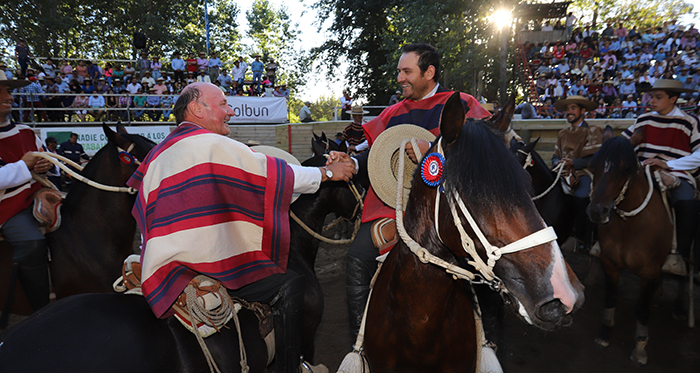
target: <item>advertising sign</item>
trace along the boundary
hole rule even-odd
[[[47,137],[56,137],[58,144],[68,141],[71,133],[76,133],[78,136],[78,141],[83,147],[88,156],[92,156],[107,143],[107,139],[101,127],[53,127],[51,128],[41,128],[40,138],[45,141]],[[170,132],[170,126],[141,126],[137,127],[127,127],[127,131],[131,134],[136,134],[141,135],[157,143],[163,141]]]
[[[287,100],[283,97],[255,97],[233,96],[227,96],[226,98],[229,105],[233,110],[235,114],[228,123],[287,123]]]

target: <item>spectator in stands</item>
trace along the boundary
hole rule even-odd
[[[159,57],[154,56],[150,62],[150,69],[152,77],[157,80],[157,79],[161,77],[161,71],[162,65],[159,60]]]
[[[148,115],[152,121],[159,121],[162,114],[160,110],[161,106],[161,97],[159,97],[157,92],[155,88],[149,88],[149,94],[146,98],[146,107],[152,109],[148,111]]]
[[[45,108],[42,100],[44,91],[36,76],[34,76],[28,68],[26,71],[27,78],[31,83],[19,89],[19,93],[30,93],[31,95],[23,97],[27,108],[33,107],[34,108]],[[34,111],[38,115],[40,115],[43,121],[49,121],[45,110]],[[29,121],[29,114],[30,116],[32,111],[28,110],[24,111],[23,120],[25,122]],[[30,121],[34,121],[33,117]]]
[[[311,103],[310,101],[306,101],[302,107],[299,113],[300,122],[304,123],[313,121],[311,116],[311,112],[310,109]]]
[[[550,21],[548,20],[547,20],[542,27],[541,30],[542,31],[544,32],[553,31],[553,26],[552,26]]]
[[[630,96],[632,96],[632,98],[636,98],[636,86],[632,76],[628,75],[625,79],[624,77],[624,83],[619,85],[619,92],[620,98],[624,98]]]
[[[566,36],[567,38],[571,36],[573,29],[574,23],[575,25],[577,18],[573,15],[572,11],[567,14],[565,26],[566,26]]]
[[[115,77],[114,82],[112,89],[115,94],[121,94],[125,92],[126,91],[126,87],[122,85],[122,83],[121,79]]]
[[[63,60],[62,62],[62,66],[60,68],[60,72],[65,75],[64,76],[67,81],[69,81],[73,79],[73,69],[72,65],[69,64],[67,60]]]
[[[684,82],[682,86],[683,89],[687,89],[695,91],[691,93],[688,93],[685,92],[680,95],[681,98],[688,99],[692,97],[697,97],[698,95],[697,88],[698,90],[698,85],[695,81],[693,77],[694,76],[688,76]]]
[[[188,74],[186,79],[185,84],[186,85],[196,82],[196,77],[193,72],[188,71]]]
[[[140,53],[140,57],[141,58],[137,59],[136,67],[138,70],[139,74],[139,78],[143,78],[144,77],[146,72],[150,70],[150,61],[148,60],[146,52],[142,52]]]
[[[622,115],[622,104],[620,99],[619,98],[615,98],[612,102],[610,106],[609,114],[609,118],[610,118],[616,119],[624,117]]]
[[[89,97],[83,94],[78,94],[73,101],[71,107],[75,109],[74,112],[77,117],[79,121],[84,122],[86,119],[87,112],[87,108],[89,103]]]
[[[169,121],[170,116],[172,112],[173,104],[176,99],[174,101],[174,98],[168,95],[165,95],[161,97],[161,107],[166,110],[162,110],[163,117],[163,121]]]
[[[520,113],[523,120],[524,119],[537,119],[538,117],[536,109],[529,102],[525,101],[522,102],[522,103],[515,107],[515,113]]]
[[[164,78],[162,77],[158,77],[160,78],[156,79],[156,83],[153,87],[155,90],[156,94],[161,95],[165,93],[169,93],[168,88],[164,83]]]
[[[131,78],[135,77],[136,73],[136,69],[132,66],[130,62],[127,62],[124,68],[124,81],[126,82],[131,80]]]
[[[604,96],[605,102],[609,104],[619,97],[617,89],[613,86],[614,81],[612,80],[607,80],[606,82],[605,80],[602,90]]]
[[[131,81],[132,82],[127,85],[126,89],[131,95],[135,95],[138,91],[138,90],[143,88],[143,86],[139,83],[138,82],[138,78],[134,76],[135,77],[132,77]]]
[[[124,80],[124,72],[120,64],[116,63],[112,68],[112,83],[109,84],[113,84],[116,79]]]
[[[390,98],[389,105],[392,105],[397,103],[402,100],[402,92],[399,90],[397,90]],[[540,94],[539,92],[538,95]]]
[[[676,80],[683,82],[690,76],[688,67],[684,66],[685,67],[680,68],[680,74],[677,75]]]
[[[88,68],[83,60],[79,60],[75,70],[76,77],[78,81],[78,82],[82,84],[87,77],[88,79]]]
[[[59,74],[55,79],[56,84],[58,88],[58,93],[69,93],[70,89],[67,81],[63,79]]]
[[[221,60],[217,56],[216,52],[212,52],[208,61],[208,74],[211,82],[215,82],[220,74],[220,70],[223,68],[223,64]]]
[[[92,81],[92,79],[88,78],[87,77],[84,81],[84,83],[81,87],[84,93],[88,94],[88,95],[92,94],[95,90],[96,89]]]
[[[219,82],[221,87],[225,89],[227,95],[230,94],[231,86],[233,82],[232,78],[228,74],[227,70],[226,69],[222,69],[220,75],[215,79]]]
[[[348,120],[350,119],[350,115],[349,111],[352,109],[353,101],[352,97],[350,96],[348,91],[347,90],[343,90],[342,92],[342,96],[340,97],[341,113],[341,119],[344,120]]]
[[[565,57],[566,56],[566,52],[563,45],[561,43],[557,43],[554,48],[553,53],[552,51],[553,58],[552,63],[555,64],[562,61]]]
[[[243,56],[239,56],[238,60],[240,65],[244,70],[245,71],[247,70],[248,64],[244,61]]]
[[[106,116],[108,121],[113,121],[118,119],[118,113],[114,109],[118,109],[118,100],[117,96],[113,96],[114,92],[110,87],[107,93],[108,95],[105,99]]]
[[[208,68],[208,60],[206,57],[206,53],[204,52],[199,52],[197,60],[197,71],[205,70],[205,74]]]
[[[88,99],[88,107],[92,109],[88,111],[88,114],[92,115],[95,121],[100,121],[105,113],[104,109],[105,105],[105,99],[103,95],[94,92]]]
[[[173,54],[173,57],[171,61],[171,67],[173,70],[173,80],[176,82],[184,82],[184,72],[186,69],[185,61],[180,57],[180,52],[176,50]]]
[[[53,78],[55,78],[56,68],[51,58],[47,58],[44,64],[42,64],[42,67],[46,76]]]
[[[595,118],[605,118],[607,115],[607,109],[603,98],[599,98],[599,99],[595,101],[593,101],[598,103],[598,107],[595,109],[594,114]]]
[[[48,75],[45,80],[46,80],[46,86],[44,87],[44,91],[49,94],[58,94],[59,90],[58,85],[54,83],[54,78]],[[60,104],[61,100],[60,97],[52,95],[47,95],[45,98],[45,103],[47,108],[55,109],[60,108]],[[62,112],[55,110],[49,110],[48,115],[49,119],[54,122],[57,121],[62,121],[63,116]]]
[[[637,107],[638,105],[634,98],[634,95],[630,94],[622,104],[622,111],[621,115],[625,118],[637,118]]]
[[[580,79],[576,81],[576,83],[568,90],[568,95],[571,96],[575,95],[587,97],[588,93],[587,89],[583,84],[583,80]]]
[[[145,111],[146,106],[147,98],[143,93],[143,89],[139,88],[137,93],[133,100],[133,105],[135,109],[133,112],[134,116],[134,120],[142,120],[142,117]]]
[[[107,93],[107,92],[110,88],[110,87],[107,83],[105,77],[100,77],[98,80],[98,84],[95,89],[96,93],[102,94]]]
[[[119,96],[117,101],[118,107],[119,109],[118,114],[121,119],[125,121],[129,120],[129,114],[128,109],[131,105],[132,100],[130,96],[126,95],[122,95],[124,96]]]
[[[620,41],[623,40],[624,40],[628,33],[627,29],[622,25],[624,24],[620,22],[618,27],[614,32],[614,36],[616,36]]]
[[[211,83],[210,77],[206,74],[206,69],[200,69],[199,72],[199,74],[196,79],[197,82],[206,82]]]
[[[276,85],[273,92],[273,97],[285,97],[283,93],[281,91],[281,86],[277,85]]]
[[[146,70],[145,75],[141,80],[141,83],[144,89],[144,91],[151,88],[156,85],[155,79],[151,76],[151,72]]]
[[[280,90],[287,99],[288,101],[290,98],[290,91],[287,87],[286,83],[282,83],[281,85],[281,89]]]
[[[262,74],[264,70],[264,64],[260,60],[260,55],[256,53],[254,60],[251,65],[251,69],[253,74],[252,85],[256,87],[254,88],[259,91],[260,89],[260,85]]]
[[[112,78],[114,71],[112,66],[111,63],[107,62],[104,69],[103,70],[103,76],[105,79],[108,85],[111,86],[112,84]]]
[[[244,83],[245,73],[245,67],[241,65],[240,60],[239,62],[238,60],[234,62],[234,66],[231,71],[233,82],[234,80],[237,84],[237,88],[242,87]]]
[[[186,61],[186,69],[188,73],[192,71],[193,74],[197,72],[197,60],[194,55],[194,53],[189,53],[187,58]]]
[[[269,60],[268,64],[266,66],[266,73],[268,78],[273,85],[275,84],[276,80],[276,74],[277,70],[279,67],[272,57],[270,57]]]
[[[552,99],[550,98],[546,98],[548,99],[545,99],[543,107],[541,109],[541,114],[540,114],[542,119],[555,119],[556,117],[554,110],[554,108],[552,105]]]
[[[565,57],[557,67],[557,69],[560,75],[564,76],[565,75],[570,71],[570,67],[568,63],[568,59],[566,58]]]

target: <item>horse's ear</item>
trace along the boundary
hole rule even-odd
[[[315,134],[315,133],[312,129],[313,141],[314,141],[318,140],[319,136]]]
[[[322,145],[319,140],[319,138],[315,139],[317,140],[312,140],[311,145],[312,143],[312,150],[314,155],[320,155],[325,153],[325,145]]]
[[[446,102],[443,108],[440,121],[440,133],[445,141],[445,145],[452,143],[458,138],[464,124],[466,116],[463,104],[459,92],[455,92]]]
[[[347,153],[347,144],[345,140],[343,140],[336,146],[338,147],[338,151],[342,152]]]
[[[542,137],[538,137],[538,138],[531,142],[530,145],[531,145],[531,149],[534,149],[541,138]]]
[[[107,124],[103,122],[103,131],[105,135],[110,143],[117,144],[120,137],[118,133],[113,131]]]
[[[528,153],[532,151],[533,151],[537,144],[540,139],[540,137],[538,137],[538,138],[524,146],[522,150]]]
[[[128,134],[127,130],[126,129],[121,123],[119,120],[116,125],[116,127],[117,133],[122,134]]]
[[[504,133],[509,131],[511,122],[515,108],[515,99],[512,95],[508,100],[504,107],[503,107],[495,114],[491,117],[490,121],[492,127]]]
[[[643,139],[643,129],[640,128],[636,130],[630,138],[630,143],[631,143],[633,147],[635,147],[639,145]]]
[[[327,143],[327,138],[324,131],[322,131],[322,133],[320,137],[321,140],[324,144]]]

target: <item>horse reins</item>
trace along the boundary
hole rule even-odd
[[[462,249],[473,259],[467,262],[475,268],[478,274],[473,273],[455,264],[450,263],[432,254],[426,249],[412,239],[405,230],[403,223],[402,194],[403,185],[399,182],[397,186],[396,222],[399,235],[409,248],[418,258],[422,263],[431,263],[442,267],[456,279],[464,279],[472,283],[487,283],[491,288],[500,292],[508,292],[502,285],[502,281],[494,274],[493,270],[497,260],[504,255],[524,250],[556,240],[557,236],[552,227],[546,227],[540,230],[500,248],[490,244],[465,205],[457,191],[452,192],[452,198],[447,198],[455,225],[461,236]],[[478,254],[473,240],[466,232],[457,211],[457,206],[462,213],[484,248],[488,258],[486,264]],[[439,234],[438,215],[440,194],[444,193],[444,181],[442,185],[436,193],[435,212],[435,229],[441,242],[445,244]],[[403,180],[404,157],[399,157],[398,180]],[[444,152],[439,139],[436,151],[444,157]],[[404,150],[406,143],[410,140],[404,140],[399,148]],[[414,150],[418,148],[415,139],[411,139]],[[421,158],[419,150],[416,157]]]
[[[352,182],[348,182],[347,184],[357,201],[354,209],[352,215],[354,218],[354,230],[352,236],[348,239],[334,240],[321,235],[313,230],[294,214],[294,212],[290,209],[289,213],[293,220],[298,224],[308,233],[313,237],[323,242],[338,245],[348,244],[353,242],[359,230],[361,223],[360,217],[358,216],[363,207],[362,196]],[[334,225],[342,219],[349,220],[345,218],[339,218],[330,225]]]
[[[558,183],[561,177],[564,167],[564,163],[559,163],[551,172],[557,172],[556,178],[552,184],[542,193],[538,195],[531,198],[532,201],[535,201],[543,197],[549,193]],[[516,150],[522,154],[526,155],[526,159],[523,165],[523,169],[534,166],[534,163],[531,152],[526,152],[520,149]]]
[[[118,187],[105,185],[89,179],[79,174],[68,167],[64,162],[77,169],[82,171],[84,167],[76,163],[75,162],[60,155],[48,152],[32,152],[36,156],[47,160],[61,169],[72,177],[88,185],[101,190],[113,192],[125,192],[133,195],[139,191],[131,187]],[[128,149],[125,150],[117,146],[118,152],[128,154],[133,160],[136,165],[140,165],[140,161],[130,153],[133,149],[135,145],[131,143]]]
[[[614,209],[617,214],[624,220],[628,217],[633,217],[640,213],[648,204],[650,200],[654,190],[653,186],[653,182],[650,169],[650,165],[646,165],[645,170],[646,178],[648,182],[648,191],[643,201],[640,206],[633,210],[628,212],[624,211],[616,206],[623,201],[625,197],[626,192],[632,179],[632,176],[629,177],[623,186],[620,192],[614,201]],[[593,190],[593,175],[590,171],[586,169],[586,173],[587,172],[591,179],[591,195]]]

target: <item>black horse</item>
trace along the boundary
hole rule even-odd
[[[82,371],[122,372],[126,370],[157,372],[165,371],[190,372],[206,371],[208,365],[194,335],[172,318],[158,319],[154,317],[144,298],[140,296],[117,294],[83,294],[56,301],[0,335],[0,366],[9,371],[42,372],[49,371],[75,371],[77,366]],[[291,223],[292,236],[288,267],[296,272],[304,275],[308,282],[306,287],[303,350],[304,358],[310,362],[313,357],[313,339],[323,311],[322,293],[313,269],[318,243],[296,223]],[[345,182],[325,182],[315,195],[303,195],[292,205],[292,209],[306,225],[318,232],[326,214],[330,212],[350,218],[355,209],[355,199]],[[239,362],[238,335],[232,326],[204,339],[221,372],[238,372],[242,369]],[[239,312],[243,338],[251,372],[263,372],[267,359],[267,349],[258,329],[258,320],[252,312],[244,309]],[[323,161],[322,157],[304,162],[311,165]]]
[[[547,164],[537,152],[535,148],[540,138],[528,144],[515,141],[510,142],[511,151],[519,162],[529,174],[531,178],[534,198],[535,205],[546,223],[554,228],[558,238],[558,244],[562,245],[572,233],[574,225],[574,200],[572,196],[565,193],[562,187],[562,179],[557,180],[557,174],[550,169]]]
[[[60,228],[56,231],[47,235],[48,244],[52,259],[50,263],[52,284],[58,299],[75,294],[93,292],[112,292],[112,282],[120,275],[121,267],[124,259],[133,252],[133,242],[137,224],[131,214],[136,195],[127,193],[100,190],[76,180],[61,208],[62,220]],[[156,144],[142,136],[128,133],[121,124],[117,124],[115,132],[103,124],[103,130],[108,142],[104,147],[100,149],[80,174],[89,179],[108,186],[125,187],[127,181],[136,169],[138,164],[125,164],[120,157],[120,149],[125,151],[130,148],[129,153],[138,160],[143,159]],[[0,257],[0,268],[10,268],[12,255]],[[3,292],[8,289],[9,277],[1,277],[0,288]],[[5,296],[1,296],[0,307],[5,303]],[[15,308],[14,312],[22,314],[22,310]],[[23,293],[18,293],[16,297],[23,298]]]

